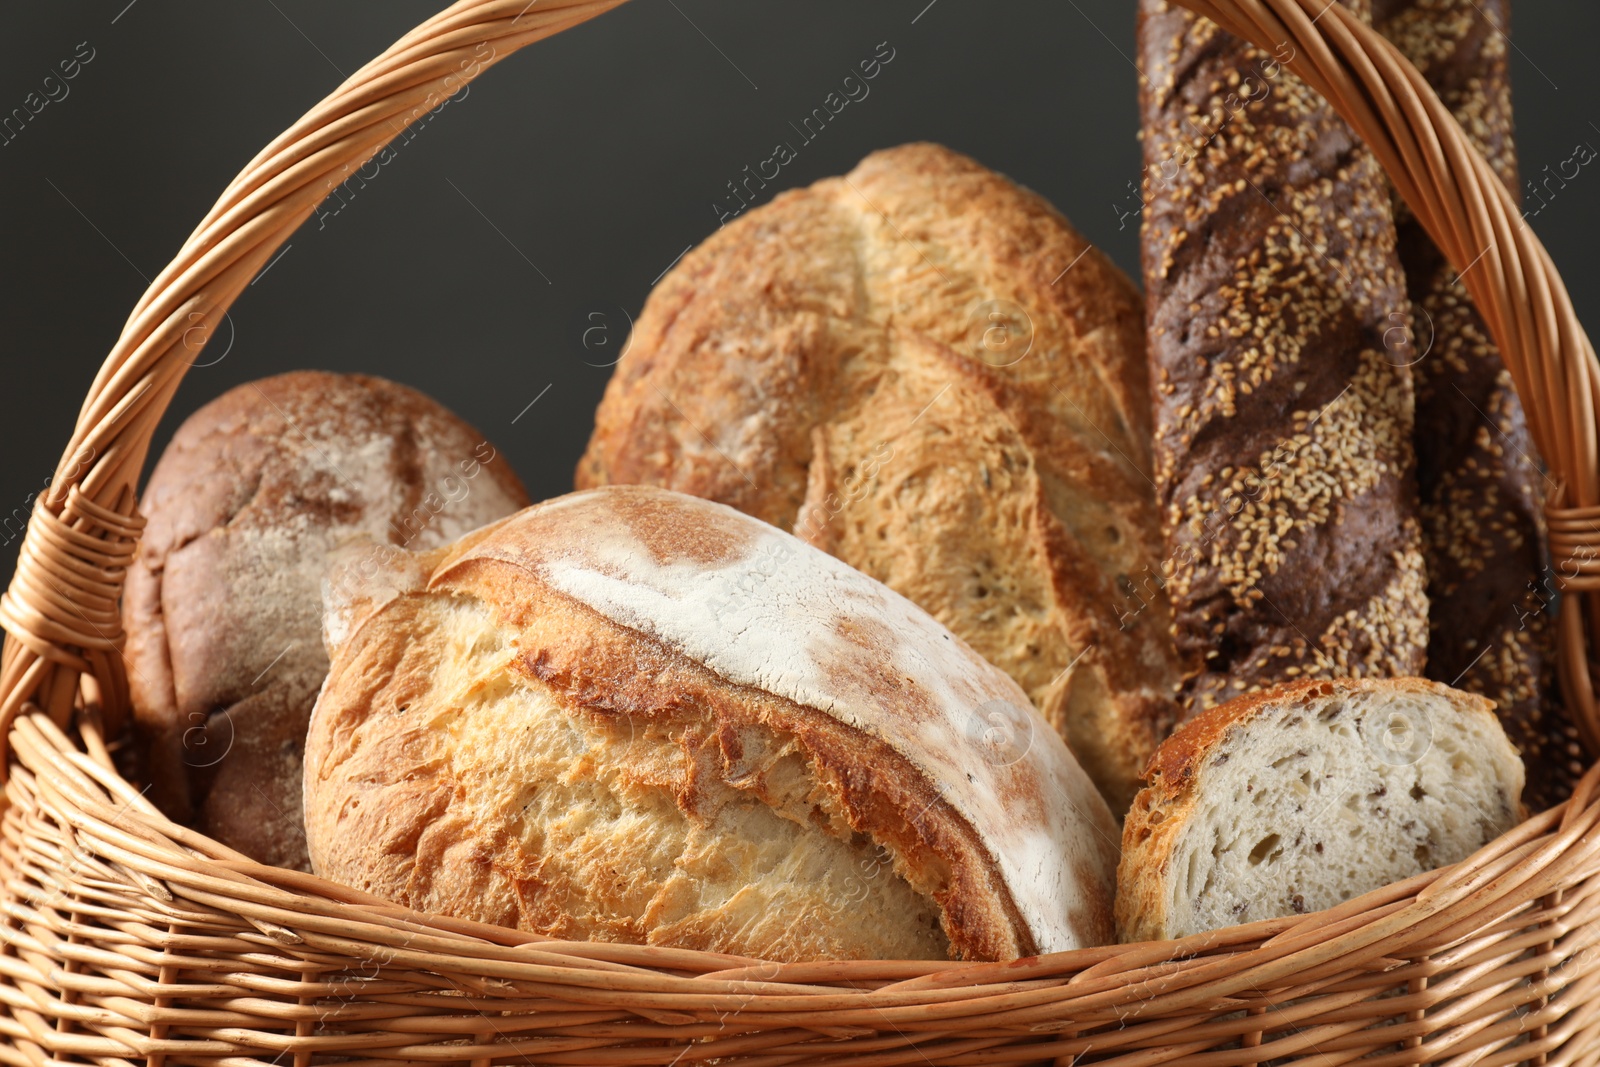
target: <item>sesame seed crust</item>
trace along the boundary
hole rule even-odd
[[[1555,641],[1547,606],[1552,597],[1543,513],[1545,478],[1509,373],[1457,274],[1396,196],[1400,254],[1413,303],[1419,308],[1419,342],[1428,352],[1415,366],[1418,477],[1433,616],[1428,655],[1428,676],[1489,697],[1528,768],[1527,803],[1538,810],[1566,798],[1583,769],[1575,726],[1561,707],[1554,677]],[[1378,29],[1418,67],[1510,190],[1518,189],[1507,51],[1508,0],[1385,0],[1377,5]]]
[[[1426,582],[1413,470],[1413,381],[1395,341],[1409,311],[1386,180],[1374,159],[1320,97],[1290,72],[1288,51],[1261,52],[1165,0],[1141,0],[1139,34],[1146,204],[1142,237],[1153,395],[1158,499],[1162,508],[1176,643],[1187,670],[1179,694],[1193,710],[1295,678],[1420,675],[1428,637]]]

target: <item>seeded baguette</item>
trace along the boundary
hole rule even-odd
[[[1156,480],[1166,546],[1176,644],[1185,664],[1180,699],[1192,711],[1290,678],[1421,674],[1427,639],[1427,600],[1412,455],[1413,380],[1405,362],[1385,349],[1385,335],[1408,311],[1386,182],[1375,160],[1338,116],[1286,67],[1292,48],[1265,54],[1165,0],[1142,0],[1138,22],[1146,188],[1142,243],[1154,412]]]
[[[1156,751],[1143,789],[1125,820],[1116,905],[1119,935],[1124,942],[1176,938],[1237,924],[1321,910],[1407,877],[1460,861],[1514,826],[1520,817],[1524,770],[1487,700],[1421,678],[1303,681],[1239,698],[1192,718]]]
[[[1394,197],[1400,253],[1416,315],[1416,455],[1432,614],[1427,674],[1490,698],[1529,770],[1529,805],[1539,810],[1564,800],[1584,770],[1576,727],[1560,705],[1554,679],[1555,649],[1543,580],[1549,565],[1543,517],[1544,474],[1509,373],[1457,273],[1399,198]],[[1378,29],[1417,66],[1513,194],[1518,188],[1507,51],[1508,0],[1389,0],[1374,6]]]

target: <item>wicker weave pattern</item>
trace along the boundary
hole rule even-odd
[[[0,828],[0,1058],[5,1063],[291,1064],[332,1063],[799,1064],[1238,1063],[1600,1064],[1600,770],[1591,770],[1570,803],[1531,820],[1463,864],[1396,884],[1328,912],[1238,927],[1181,941],[1094,949],[1008,964],[872,962],[783,965],[697,952],[552,940],[408,911],[307,875],[263,867],[165,819],[112,769],[104,738],[125,711],[116,600],[142,525],[133,494],[155,424],[214,322],[337,181],[442,98],[512,51],[614,7],[622,0],[463,0],[405,37],[340,87],[247,166],[141,301],[91,389],[47,500],[37,510],[0,617],[8,636],[0,669],[0,728],[9,723],[8,803]],[[1431,92],[1394,50],[1326,0],[1182,0],[1263,47],[1293,43],[1294,69],[1331,100],[1369,142],[1447,255],[1461,267],[1515,377],[1539,445],[1565,489],[1551,513],[1552,544],[1561,565],[1564,684],[1593,750],[1599,733],[1583,623],[1600,622],[1594,354],[1548,257]]]

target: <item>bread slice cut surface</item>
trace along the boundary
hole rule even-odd
[[[1521,814],[1522,764],[1495,717],[1489,700],[1420,679],[1305,681],[1253,694],[1213,708],[1184,725],[1159,750],[1125,824],[1117,903],[1119,934],[1128,941],[1174,938],[1252,921],[1317,911],[1422,872],[1461,861],[1514,825]]]

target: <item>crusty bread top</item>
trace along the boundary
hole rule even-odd
[[[1021,684],[1119,811],[1136,792],[1138,770],[1174,722],[1177,666],[1171,640],[1151,479],[1149,405],[1140,295],[1126,277],[1042,198],[957,152],[932,144],[910,144],[870,154],[848,174],[782,193],[718,230],[663,277],[646,302],[596,416],[596,429],[577,473],[577,488],[626,483],[658,485],[731,504],[834,554],[917,603]]]
[[[930,803],[941,802],[977,833],[998,871],[1037,952],[1096,943],[1109,935],[1109,911],[1116,858],[1116,824],[1100,796],[1057,735],[1036,718],[1019,687],[909,601],[816,548],[724,505],[648,487],[612,487],[577,493],[538,505],[465,541],[436,568],[428,587],[443,588],[484,561],[498,561],[535,576],[544,586],[704,667],[733,685],[762,690],[845,723],[908,762],[931,785]]]
[[[312,697],[328,666],[317,635],[322,610],[317,588],[333,545],[357,535],[413,550],[436,548],[529,503],[525,488],[483,435],[434,400],[407,386],[370,376],[298,370],[240,385],[205,405],[179,427],[151,473],[140,507],[149,520],[123,607],[132,693],[137,715],[190,723],[185,715],[206,715],[271,686],[289,687],[300,697]]]

